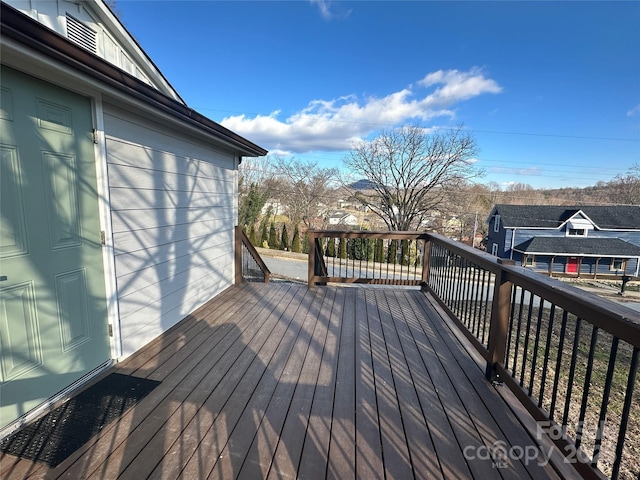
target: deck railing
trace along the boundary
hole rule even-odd
[[[248,281],[269,283],[271,273],[255,248],[251,243],[248,237],[241,226],[235,226],[235,283],[237,284]]]
[[[420,232],[387,232],[318,230],[308,230],[309,256],[308,281],[310,286],[329,282],[344,283],[358,283],[413,286],[421,286],[424,282],[423,274],[424,248],[428,235]]]
[[[638,478],[640,471],[640,390],[637,374],[640,346],[640,314],[617,303],[596,296],[559,281],[530,271],[439,235],[413,232],[363,232],[312,231],[309,261],[309,286],[325,282],[385,283],[396,285],[420,285],[433,296],[485,358],[487,378],[510,389],[538,422],[538,434],[548,436],[556,447],[584,478]],[[373,262],[362,266],[347,255],[346,259],[326,255],[327,242],[334,238],[357,239],[361,242],[382,240],[388,250],[392,240],[415,241],[414,256],[401,273],[386,274],[386,267]]]

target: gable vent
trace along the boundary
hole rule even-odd
[[[96,32],[83,23],[67,13],[66,15],[67,29],[67,35],[70,40],[93,53],[97,53],[96,42]]]

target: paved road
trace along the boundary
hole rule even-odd
[[[307,281],[308,271],[308,265],[306,261],[276,257],[262,255],[263,260],[269,269],[274,275],[287,277],[305,282]]]
[[[291,258],[287,258],[271,256],[267,253],[261,252],[263,260],[273,274],[277,276],[290,278],[301,281],[306,283],[308,272],[308,265],[306,260]],[[640,302],[624,300],[619,300],[612,296],[608,296],[609,299],[621,303],[625,306],[634,310],[640,312]],[[586,290],[597,294],[592,287]],[[492,295],[491,291],[488,295]],[[525,302],[529,301],[525,298]]]

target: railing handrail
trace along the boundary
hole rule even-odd
[[[452,251],[466,257],[472,256],[471,261],[479,266],[493,273],[501,272],[505,280],[511,282],[517,287],[523,287],[563,308],[570,310],[588,322],[640,348],[640,315],[633,310],[618,303],[600,297],[590,292],[585,291],[554,278],[548,277],[519,266],[501,263],[499,258],[461,243],[455,242],[439,234],[429,233],[429,237],[432,242],[445,246]]]
[[[377,239],[379,238],[386,239],[390,238],[395,239],[425,239],[434,234],[429,232],[411,231],[392,231],[378,230],[374,231],[364,230],[343,230],[321,229],[310,229],[306,231],[310,236],[319,237],[348,238],[368,238]]]
[[[260,269],[264,276],[265,283],[269,282],[271,273],[269,269],[266,265],[246,234],[242,226],[239,225],[235,227],[235,283],[240,284],[244,280],[242,274],[242,251],[243,247],[247,249],[248,252]]]

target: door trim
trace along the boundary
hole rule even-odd
[[[98,205],[100,226],[104,234],[104,244],[102,249],[103,259],[103,269],[105,277],[105,290],[107,306],[107,319],[112,335],[110,339],[111,349],[111,357],[118,360],[122,355],[122,342],[118,295],[116,281],[115,252],[113,242],[113,233],[111,211],[111,204],[107,164],[107,158],[106,137],[104,129],[104,113],[102,97],[98,92],[90,97],[93,108],[94,123],[96,142],[94,146],[96,166],[96,179],[98,194]]]

